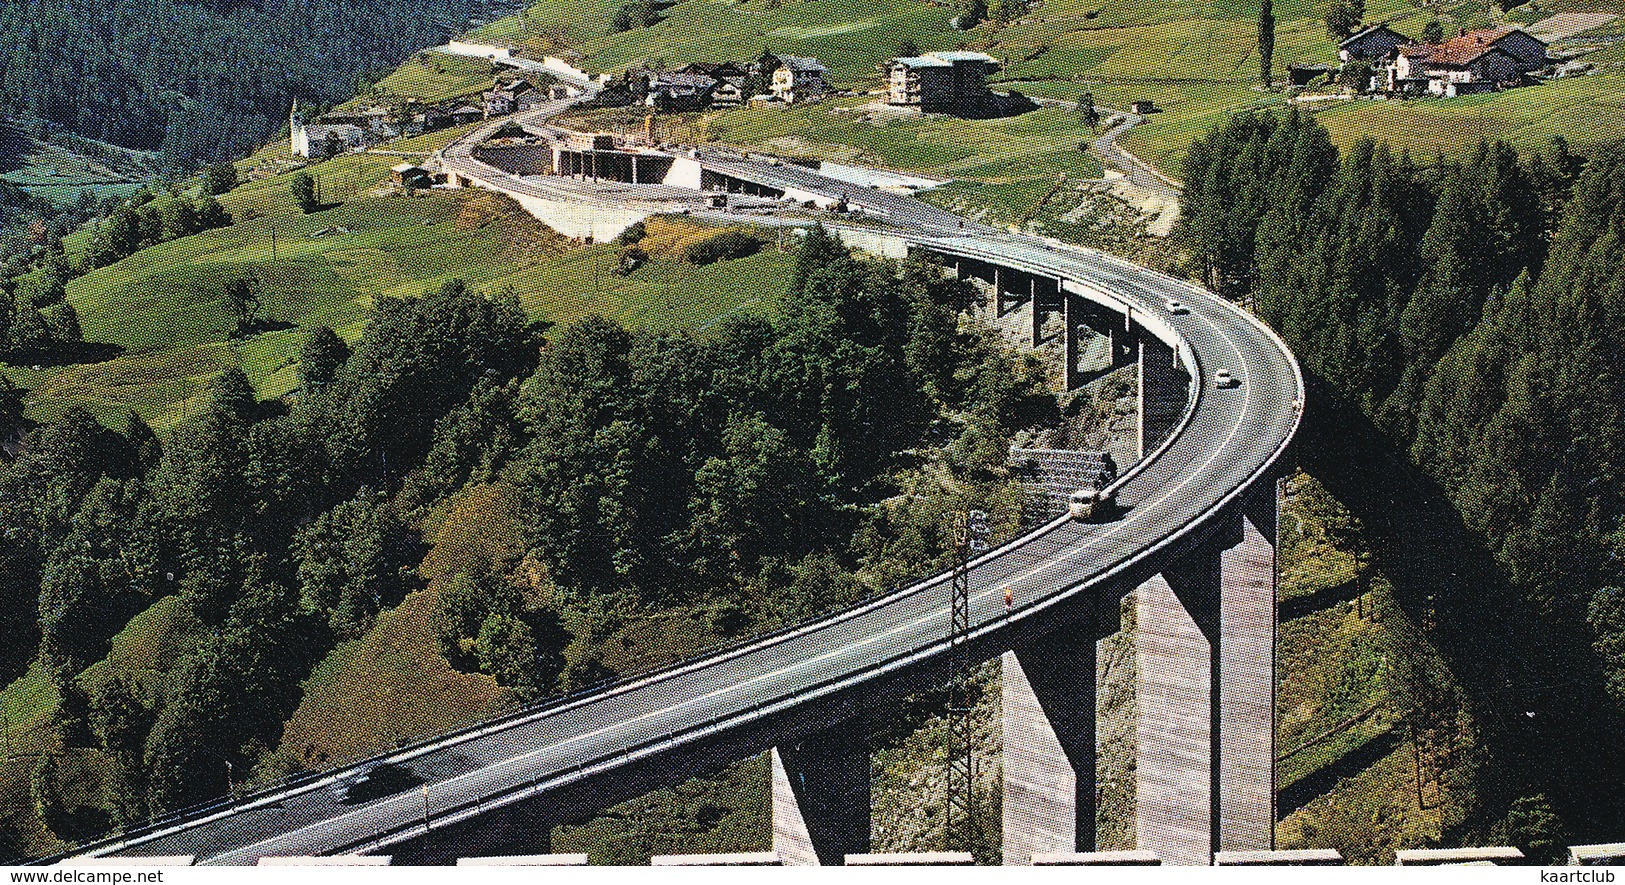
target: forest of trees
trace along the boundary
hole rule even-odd
[[[232,770],[243,780],[288,774],[302,763],[274,752],[306,675],[336,642],[366,633],[379,613],[422,585],[425,515],[471,485],[501,486],[518,502],[527,550],[523,560],[463,568],[441,587],[436,631],[452,665],[489,674],[521,699],[541,698],[616,674],[599,650],[618,625],[656,611],[703,611],[714,642],[826,610],[930,566],[945,552],[943,514],[966,496],[996,493],[1011,432],[1059,420],[1042,368],[959,320],[973,292],[933,265],[858,260],[819,228],[800,246],[793,289],[772,320],[734,315],[704,333],[629,330],[599,317],[548,332],[525,317],[512,293],[484,296],[455,281],[420,298],[381,301],[353,346],[326,328],[309,335],[293,396],[262,403],[241,370],[217,378],[207,408],[160,439],[135,415],[115,431],[78,408],[31,432],[19,456],[0,465],[0,669],[9,681],[37,659],[63,699],[53,725],[61,752],[45,756],[33,778],[40,817],[61,836],[76,836],[225,793]],[[176,600],[191,643],[157,682],[91,671],[127,620],[167,596]]]
[[[77,312],[66,299],[65,285],[73,276],[67,261],[58,255],[46,256],[32,272],[20,278],[0,276],[0,360],[18,362],[69,358],[84,343]],[[0,425],[0,433],[10,428]]]
[[[1486,621],[1512,625],[1516,647],[1480,636],[1482,666],[1505,668],[1522,654],[1538,655],[1542,681],[1528,710],[1483,710],[1488,717],[1521,716],[1551,744],[1579,754],[1570,771],[1538,758],[1529,762],[1563,784],[1564,795],[1547,797],[1567,809],[1571,827],[1607,829],[1622,824],[1616,746],[1591,745],[1585,735],[1617,734],[1625,697],[1625,494],[1619,471],[1625,464],[1625,374],[1619,345],[1625,326],[1625,145],[1603,146],[1580,158],[1559,138],[1522,154],[1502,142],[1482,142],[1464,159],[1419,161],[1367,139],[1341,154],[1313,117],[1293,111],[1282,117],[1266,113],[1239,116],[1194,143],[1187,160],[1180,234],[1198,273],[1217,291],[1250,304],[1288,339],[1303,363],[1332,393],[1369,418],[1397,451],[1439,484],[1466,528],[1484,543],[1508,590],[1500,595],[1478,588]]]
[[[352,96],[359,78],[390,68],[405,58],[464,29],[476,4],[471,0],[271,0],[267,2],[162,0],[134,3],[111,0],[0,0],[0,111],[45,119],[80,135],[158,153],[165,169],[179,170],[256,148],[283,125],[295,99],[325,107]]]

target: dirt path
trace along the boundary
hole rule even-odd
[[[1149,226],[1149,233],[1167,237],[1179,215],[1180,184],[1120,146],[1117,140],[1120,135],[1145,121],[1144,116],[1123,112],[1113,112],[1117,115],[1108,124],[1108,129],[1091,143],[1091,152],[1100,158],[1108,170],[1107,179],[1112,192],[1154,219]],[[1122,177],[1113,177],[1113,170]]]

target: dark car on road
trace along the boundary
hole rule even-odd
[[[406,790],[424,782],[410,768],[396,763],[381,762],[371,766],[353,778],[340,783],[337,789],[340,801],[346,804],[356,804],[369,801]]]

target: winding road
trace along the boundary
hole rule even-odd
[[[382,853],[514,803],[581,811],[583,791],[605,804],[630,791],[679,781],[722,759],[738,758],[828,725],[851,711],[850,700],[941,675],[949,652],[949,577],[941,574],[863,605],[752,643],[391,754],[423,781],[422,785],[366,804],[344,804],[339,787],[355,768],[82,850],[91,855],[195,855],[199,864],[251,864],[266,855]],[[967,258],[1062,281],[1072,291],[1115,308],[1175,347],[1192,379],[1186,414],[1169,439],[1117,482],[1126,513],[1114,521],[1084,524],[1061,518],[980,556],[971,566],[973,651],[987,659],[1064,620],[1063,611],[1095,598],[1114,598],[1166,565],[1215,528],[1249,491],[1271,480],[1299,425],[1305,388],[1294,358],[1279,338],[1248,313],[1195,286],[1109,256],[974,224],[917,201],[718,151],[704,151],[707,166],[744,176],[791,178],[797,187],[834,189],[871,218],[861,229],[951,258]],[[482,166],[464,141],[443,153],[448,168],[477,172],[494,187],[530,188],[527,180]],[[1241,380],[1238,387],[1216,390],[1211,378],[1222,368]],[[1183,301],[1189,312],[1169,312],[1168,299]],[[1016,606],[1008,611],[1002,596],[1012,586]]]

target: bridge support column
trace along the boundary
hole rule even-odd
[[[1003,799],[1003,856],[1005,865],[1029,865],[1035,855],[1092,851],[1095,846],[1096,802],[1096,644],[1098,632],[1092,622],[1064,636],[1055,634],[1002,656]]]
[[[1138,370],[1139,410],[1137,442],[1140,457],[1144,457],[1169,437],[1183,413],[1187,397],[1187,376],[1179,365],[1173,348],[1153,336],[1145,335],[1139,341],[1139,366]]]
[[[1027,274],[1027,305],[1032,311],[1032,345],[1035,349],[1040,343],[1040,338],[1043,334],[1043,318],[1046,313],[1038,308],[1038,278],[1032,274]]]
[[[785,865],[842,865],[847,854],[864,854],[870,851],[871,819],[870,757],[866,731],[861,727],[849,731],[831,730],[815,735],[796,745],[776,747],[772,750],[772,786],[773,848]]]
[[[1080,324],[1084,322],[1084,310],[1079,297],[1072,293],[1062,290],[1062,311],[1064,323],[1063,355],[1064,363],[1064,389],[1069,392],[1078,386],[1079,375],[1078,366],[1080,344],[1078,330]]]
[[[1065,381],[1068,390],[1075,389],[1106,371],[1118,369],[1135,361],[1136,349],[1130,344],[1136,339],[1129,317],[1058,285],[1059,305],[1064,312],[1066,321],[1065,344],[1067,351],[1066,363],[1070,370]],[[1078,363],[1084,354],[1083,344],[1090,336],[1083,330],[1106,339],[1109,363],[1108,367],[1093,365],[1085,372]]]
[[[1213,730],[1211,714],[1212,674],[1211,647],[1202,625],[1211,619],[1195,604],[1189,609],[1173,587],[1180,582],[1159,575],[1136,589],[1137,686],[1136,847],[1157,853],[1168,864],[1205,865],[1211,859]]]
[[[1219,667],[1224,677],[1219,714],[1219,841],[1214,850],[1229,851],[1274,849],[1275,663],[1277,564],[1276,559],[1278,498],[1276,485],[1272,480],[1250,495],[1244,518],[1240,519],[1241,541],[1221,554],[1221,581]]]
[[[1137,736],[1137,839],[1139,848],[1155,851],[1169,863],[1207,865],[1215,851],[1262,850],[1273,846],[1275,559],[1274,485],[1262,488],[1246,516],[1232,515],[1228,536],[1193,554],[1136,590],[1138,635]]]
[[[1038,348],[1043,342],[1043,327],[1047,315],[1036,296],[1031,301],[1031,347]]]
[[[1041,279],[1036,275],[1029,275],[1029,300],[1032,311],[1031,320],[1031,346],[1037,348],[1045,342],[1043,328],[1050,314],[1058,311],[1067,316],[1069,294],[1062,286],[1059,280],[1048,278]]]
[[[1121,368],[1135,361],[1138,352],[1137,339],[1134,332],[1126,320],[1122,327],[1113,327],[1109,335],[1111,354],[1111,364],[1113,369]]]

